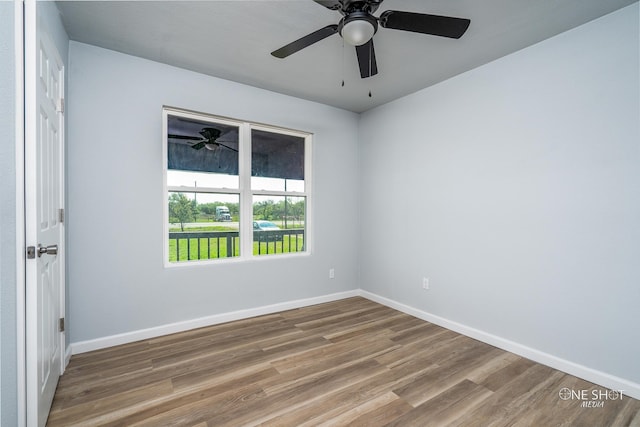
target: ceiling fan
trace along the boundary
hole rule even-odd
[[[167,137],[182,140],[193,141],[196,143],[190,147],[197,150],[204,148],[212,151],[216,150],[219,146],[237,152],[239,151],[234,148],[217,141],[217,139],[224,133],[218,129],[209,127],[204,127],[199,133],[202,137],[170,134]]]
[[[379,26],[386,28],[420,33],[457,39],[465,33],[470,23],[470,19],[391,10],[384,11],[378,18],[373,15],[383,0],[312,0],[331,10],[335,10],[343,15],[338,24],[328,25],[276,50],[271,53],[274,57],[282,59],[334,34],[339,33],[346,43],[355,46],[361,77],[366,78],[378,73],[372,36],[377,32]]]

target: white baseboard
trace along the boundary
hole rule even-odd
[[[142,340],[213,325],[294,309],[353,297],[361,295],[359,290],[355,290],[291,301],[265,306],[209,316],[173,323],[151,328],[140,330],[84,341],[74,343],[70,345],[71,354],[77,354]]]
[[[640,384],[605,373],[555,356],[471,327],[426,312],[378,295],[360,289],[360,296],[421,319],[435,324],[502,349],[585,380],[609,389],[619,391],[626,395],[640,400]]]

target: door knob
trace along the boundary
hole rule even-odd
[[[55,255],[58,253],[58,246],[56,245],[50,245],[45,247],[38,244],[38,248],[37,253],[39,258],[40,257],[44,254]]]

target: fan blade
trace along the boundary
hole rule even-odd
[[[381,14],[379,21],[380,25],[385,28],[415,32],[457,39],[461,37],[466,31],[470,24],[470,20],[461,18],[424,14],[391,10],[387,10]]]
[[[192,140],[199,141],[203,139],[202,137],[198,137],[182,135],[177,135],[169,134],[168,137],[173,139],[188,140]]]
[[[206,141],[202,141],[196,144],[191,146],[191,148],[198,150],[202,149],[206,145]]]
[[[305,36],[272,52],[271,55],[278,58],[282,59],[305,48],[338,32],[338,25],[329,25]]]
[[[331,10],[340,10],[342,6],[342,4],[337,0],[313,0],[317,3]]]
[[[218,142],[216,142],[216,144],[223,147],[233,151],[235,152],[239,152],[237,151],[239,150],[232,147],[226,145]]]
[[[356,47],[356,52],[360,70],[361,78],[366,78],[377,74],[378,73],[374,47],[372,38],[366,43]]]

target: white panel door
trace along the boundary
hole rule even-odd
[[[64,285],[64,234],[61,210],[64,206],[64,177],[63,98],[64,66],[54,45],[44,30],[38,28],[35,39],[35,71],[26,67],[25,87],[30,86],[32,103],[27,102],[27,123],[25,155],[26,223],[27,244],[35,247],[35,254],[27,255],[26,294],[27,423],[30,427],[45,425],[58,381],[63,369],[64,353],[64,337],[58,325],[63,307]]]

